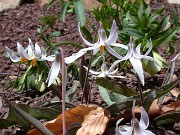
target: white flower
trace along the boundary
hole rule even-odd
[[[180,60],[180,51],[179,53],[170,61]]]
[[[123,57],[116,53],[116,55],[113,55],[117,58],[121,60],[119,60],[115,61],[112,66],[113,69],[119,62],[120,62],[124,60],[128,60],[129,59],[133,67],[133,68],[137,74],[139,78],[140,79],[142,84],[144,85],[144,77],[142,65],[141,59],[144,58],[142,59],[147,59],[153,61],[157,64],[159,65],[155,59],[149,56],[147,56],[150,52],[152,49],[152,44],[150,44],[150,46],[147,52],[143,55],[141,55],[140,49],[140,45],[138,45],[135,49],[135,46],[133,42],[132,43],[132,38],[131,36],[130,43],[129,42],[128,47],[126,46],[121,44],[122,47],[123,45],[123,48],[128,50],[127,54]]]
[[[105,79],[106,76],[109,77],[124,78],[126,77],[122,76],[113,76],[113,74],[115,74],[117,72],[118,68],[115,70],[114,71],[111,67],[108,71],[106,64],[104,62],[101,66],[101,72],[93,71],[94,70],[89,70],[89,72],[93,74],[94,75],[96,75],[92,77],[104,77]],[[88,69],[88,68],[84,66],[83,66],[87,71]]]
[[[81,49],[78,53],[72,54],[73,55],[65,58],[65,63],[68,64],[73,62],[80,57],[84,55],[87,51],[92,50],[93,50],[93,54],[95,54],[99,52],[99,50],[101,54],[104,54],[104,49],[106,48],[107,51],[111,54],[116,56],[117,54],[110,46],[110,45],[113,46],[120,47],[124,47],[124,46],[120,44],[116,44],[116,43],[118,36],[117,27],[115,22],[114,20],[111,28],[109,37],[108,38],[105,31],[102,27],[102,24],[100,24],[100,29],[98,31],[98,41],[95,43],[94,44],[87,41],[82,35],[80,28],[80,24],[78,24],[78,28],[80,35],[83,40],[85,44],[89,46],[88,48]]]
[[[6,46],[5,46],[7,53],[8,56],[10,57],[11,61],[16,62],[26,63],[26,62],[30,61],[30,64],[34,66],[38,66],[37,63],[37,61],[41,61],[45,60],[52,61],[54,60],[54,57],[52,56],[48,56],[47,58],[46,52],[44,48],[39,46],[38,43],[35,43],[35,47],[33,44],[30,38],[29,39],[29,44],[27,48],[25,49],[22,47],[20,43],[17,43],[17,48],[19,56],[20,57],[16,56],[16,55],[13,51]]]
[[[132,108],[132,115],[133,117],[131,121],[131,126],[128,126],[124,127],[124,130],[120,130],[119,126],[118,125],[123,119],[123,118],[118,120],[116,123],[116,128],[115,130],[116,134],[114,135],[156,135],[150,131],[146,130],[148,128],[149,124],[149,118],[147,113],[143,107],[141,107],[141,115],[140,122],[135,116],[134,108],[135,106],[135,101]]]

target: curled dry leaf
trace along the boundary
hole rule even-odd
[[[77,131],[76,135],[102,135],[105,130],[107,125],[110,118],[110,114],[107,111],[100,107],[99,107],[95,110],[90,111],[88,115],[85,116],[84,121],[82,124],[82,127]]]
[[[173,102],[169,104],[163,106],[161,110],[165,113],[165,112],[172,111],[179,111],[180,109],[180,102]]]
[[[93,105],[80,105],[72,109],[68,110],[65,112],[66,120],[66,124],[67,128],[73,123],[79,123],[81,124],[84,120],[85,115],[89,114],[90,111],[97,109],[97,106]],[[62,115],[60,114],[56,119],[52,121],[45,124],[46,127],[55,135],[62,135],[62,130],[63,132],[62,125]],[[40,133],[37,129],[33,129],[26,133],[26,135],[42,135],[42,133]]]

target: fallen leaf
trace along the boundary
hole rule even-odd
[[[178,97],[180,94],[176,89],[173,89],[170,91],[173,96]]]
[[[77,131],[76,135],[102,135],[105,130],[107,125],[110,118],[110,114],[107,111],[100,107],[99,107],[95,110],[90,111],[88,115],[85,116],[84,121],[82,124],[82,127]]]
[[[156,100],[154,100],[149,109],[149,115],[152,117],[156,117],[162,114],[161,108],[158,104],[157,102],[158,102],[157,98]]]
[[[180,102],[171,102],[171,103],[163,106],[161,110],[165,113],[165,112],[172,111],[179,111],[180,109]]]
[[[69,126],[73,123],[79,123],[81,124],[84,120],[85,115],[89,114],[90,111],[97,109],[97,106],[93,105],[80,105],[72,109],[68,110],[67,109],[65,113],[66,119],[66,128],[71,127]],[[63,132],[62,125],[62,116],[60,113],[56,119],[50,122],[44,125],[55,135],[62,135],[62,130]],[[33,129],[26,133],[26,135],[42,135],[37,129]]]

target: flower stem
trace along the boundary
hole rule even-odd
[[[62,73],[61,71],[62,79],[62,116],[63,130],[63,135],[65,135],[66,131],[66,125],[65,110],[65,97],[66,83],[66,73],[64,72],[66,72],[65,68],[64,55],[63,50],[64,49],[60,48],[59,49],[61,53],[61,64],[62,68],[61,66],[62,71],[61,69]]]
[[[137,74],[138,89],[140,93],[141,103],[144,108],[144,106],[143,93],[142,91],[141,82]]]

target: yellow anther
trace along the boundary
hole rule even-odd
[[[25,58],[20,58],[21,63],[26,63],[28,60]]]
[[[100,53],[102,54],[104,51],[105,46],[101,45],[100,48]]]
[[[35,58],[31,60],[30,64],[33,66],[39,67],[38,66],[38,64],[36,58]]]

